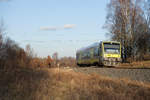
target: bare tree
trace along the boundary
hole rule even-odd
[[[56,51],[52,56],[54,63],[55,66],[57,66],[58,60],[58,53]]]
[[[145,21],[145,16],[143,16],[144,11],[143,8],[144,3],[145,5],[145,0],[111,0],[109,4],[108,5],[108,13],[106,19],[106,23],[105,25],[106,27],[109,31],[110,37],[111,35],[112,40],[116,40],[121,42],[123,49],[123,57],[125,61],[127,57],[134,57],[141,48],[138,48],[139,44],[137,43],[142,42],[140,38],[141,38],[141,34],[147,36],[149,28],[148,27]],[[143,44],[147,45],[147,42],[143,42]],[[147,41],[146,37],[145,39],[144,37],[145,41]],[[144,50],[145,50],[143,46],[142,48]]]
[[[31,58],[35,57],[34,51],[33,50],[29,44],[27,44],[25,50],[27,54],[27,56],[29,56]]]
[[[20,47],[19,46],[16,42],[5,36],[3,35],[5,35],[5,31],[4,24],[2,21],[0,24],[0,69],[9,70],[11,70],[18,67],[26,67],[30,66],[30,63],[32,59],[34,56],[33,51],[30,46],[31,45],[27,45],[26,49],[26,53],[25,50]]]
[[[4,65],[4,60],[3,60],[6,55],[6,50],[4,49],[3,40],[3,33],[4,31],[3,26],[4,28],[3,23],[1,23],[0,26],[0,67],[1,69]]]

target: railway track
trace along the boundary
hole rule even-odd
[[[100,75],[108,77],[121,79],[122,78],[127,78],[127,79],[139,81],[146,82],[150,83],[150,68],[147,68],[143,69],[145,68],[139,69],[135,68],[133,69],[129,68],[131,69],[123,68],[110,68],[98,67],[92,66],[90,67],[80,67],[72,68],[75,72],[79,72],[89,74],[93,73],[100,74]]]

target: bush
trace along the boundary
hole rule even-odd
[[[76,67],[77,66],[76,63],[76,59],[72,57],[65,57],[61,58],[58,62],[59,63],[61,67]]]

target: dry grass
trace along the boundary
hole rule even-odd
[[[77,67],[76,63],[76,59],[72,57],[65,57],[61,58],[58,62],[60,65],[60,67],[66,67],[70,66],[71,67]]]
[[[121,67],[119,68],[150,68],[150,60],[146,60],[148,61],[137,61],[130,63],[124,63],[120,64]]]
[[[98,75],[94,74],[88,74],[90,75],[75,72],[70,69],[65,70],[61,69],[58,69],[54,68],[50,69],[44,68],[46,69],[19,69],[13,72],[14,73],[5,72],[1,71],[0,76],[1,77],[0,82],[0,100],[150,100],[150,84],[148,83],[144,83],[135,81],[131,81],[126,79],[119,80],[115,79],[111,79],[107,77],[102,77]]]
[[[14,70],[8,71],[4,70],[0,70],[0,100],[36,100],[33,98],[37,96],[36,92],[37,90],[37,88],[38,90],[42,81],[43,80],[48,78],[48,75],[44,72],[46,71],[36,69],[26,68],[17,68]]]

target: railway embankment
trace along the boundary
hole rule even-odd
[[[99,75],[108,77],[112,78],[116,79],[114,78],[120,79],[124,78],[126,79],[138,81],[145,82],[150,82],[150,68],[109,68],[103,67],[103,68],[92,66],[90,67],[80,67],[72,68],[75,72],[79,72],[83,73],[90,74],[94,73],[99,74]]]

